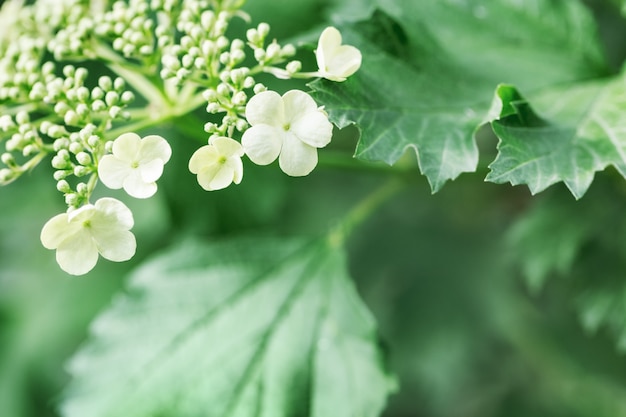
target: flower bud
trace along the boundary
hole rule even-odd
[[[261,39],[259,33],[256,29],[252,28],[247,30],[246,35],[247,40],[251,43],[256,45]]]
[[[67,134],[67,132],[64,127],[55,124],[55,125],[50,126],[46,134],[50,137],[54,139],[58,139],[62,136]]]
[[[30,145],[25,146],[23,150],[22,151],[23,156],[27,157],[34,154],[38,152],[38,147],[32,144],[28,144]]]
[[[88,187],[86,183],[82,182],[81,182],[77,184],[76,189],[78,194],[83,196],[87,194],[88,190]]]
[[[248,124],[246,120],[244,119],[238,119],[236,122],[235,126],[237,130],[237,131],[242,132],[248,128]]]
[[[81,165],[76,165],[74,168],[73,172],[75,176],[80,177],[87,175],[89,172],[88,168],[85,167]]]
[[[245,45],[243,41],[240,39],[234,39],[231,44],[231,52],[234,52],[239,50],[243,50]]]
[[[59,181],[65,178],[69,175],[69,172],[65,170],[58,170],[54,172],[53,176],[56,181]]]
[[[274,42],[269,45],[268,46],[266,50],[266,60],[270,61],[281,56],[281,47],[275,42]]]
[[[255,81],[253,77],[247,76],[249,77],[246,77],[243,83],[243,88],[251,88],[255,85]]]
[[[291,73],[289,74],[294,74],[300,71],[302,67],[302,65],[300,61],[295,60],[290,62],[289,62],[286,67],[287,72]]]
[[[131,103],[133,102],[135,98],[134,94],[130,91],[124,91],[121,96],[121,102],[126,105]]]
[[[110,77],[106,76],[101,76],[98,81],[98,86],[104,91],[109,91],[113,88],[113,83]]]
[[[233,104],[238,105],[244,105],[247,101],[247,96],[244,91],[240,91],[233,95],[232,100]]]
[[[69,165],[67,160],[63,158],[59,155],[58,154],[52,158],[51,163],[52,167],[58,170],[62,170],[67,169]]]
[[[95,100],[92,104],[92,110],[95,112],[99,112],[104,111],[107,107],[103,100]]]
[[[270,28],[269,24],[263,22],[259,24],[257,28],[258,33],[261,38],[264,38],[269,34]]]
[[[82,117],[86,116],[89,112],[89,107],[84,103],[79,103],[76,107],[76,113],[81,117]]]
[[[79,198],[77,194],[75,193],[68,193],[70,194],[66,194],[65,199],[66,204],[71,207],[75,207],[78,203],[79,202]]]
[[[230,90],[229,86],[225,83],[220,83],[217,87],[216,92],[217,90],[218,95],[224,97],[228,96],[230,92]]]
[[[93,148],[95,148],[100,142],[100,140],[99,136],[95,135],[91,135],[87,140],[88,145]]]
[[[260,62],[264,61],[266,57],[266,52],[262,48],[258,48],[254,50],[254,56],[257,61]]]
[[[76,155],[76,159],[78,163],[84,166],[91,164],[91,158],[89,154],[86,152],[82,151],[77,154]]]
[[[106,104],[110,107],[116,105],[119,101],[119,95],[117,92],[113,91],[108,91],[105,96],[105,100]]]
[[[61,192],[66,194],[71,192],[71,188],[69,184],[66,180],[62,179],[57,182],[57,190]],[[63,172],[65,171],[60,171]]]
[[[3,153],[0,157],[1,162],[8,166],[16,166],[16,163],[14,158],[12,154],[8,153]]]
[[[90,94],[89,89],[87,89],[87,88],[83,86],[78,88],[76,93],[77,99],[81,101],[85,101],[89,98]]]
[[[80,119],[77,113],[73,110],[69,110],[65,113],[64,118],[64,120],[65,124],[70,125],[78,125],[80,120]]]
[[[5,115],[0,116],[0,129],[5,132],[11,128],[15,127],[15,122],[14,124],[13,120],[10,115],[5,114]]]
[[[206,109],[207,112],[212,114],[216,113],[220,111],[220,107],[218,103],[213,102],[209,102]]]
[[[120,77],[116,77],[114,81],[114,88],[116,91],[120,91],[124,89],[126,85],[126,83],[124,79]]]
[[[83,146],[78,142],[72,142],[69,146],[69,151],[74,154],[77,154],[83,150]]]
[[[12,179],[14,175],[13,171],[7,168],[2,168],[4,169],[0,169],[0,183],[7,183]]]
[[[26,124],[30,122],[28,113],[24,111],[21,111],[17,113],[15,117],[16,122],[21,125]]]
[[[109,112],[108,112],[111,118],[114,119],[119,116],[120,113],[122,109],[118,106],[113,105],[109,110]]]
[[[295,55],[296,51],[295,47],[291,44],[286,44],[281,50],[281,55],[285,57],[289,57]]]

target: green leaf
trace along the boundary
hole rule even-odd
[[[389,15],[377,10],[368,21],[342,26],[345,43],[356,45],[363,52],[363,65],[357,73],[342,84],[319,79],[311,84],[318,101],[323,104],[334,122],[341,127],[354,123],[359,125],[362,135],[355,152],[357,158],[369,161],[383,161],[392,165],[410,148],[416,152],[421,171],[427,177],[433,191],[439,190],[447,180],[453,179],[462,173],[476,171],[478,152],[473,133],[490,117],[489,110],[494,88],[502,82],[510,82],[527,89],[538,89],[558,83],[590,78],[605,73],[603,60],[596,40],[594,24],[588,12],[578,2],[559,2],[544,0],[517,2],[507,0],[414,2],[382,1],[377,2]]]
[[[626,249],[622,243],[626,234],[626,223],[623,214],[626,209],[626,201],[620,196],[623,185],[610,181],[599,181],[588,197],[580,201],[575,201],[564,192],[548,193],[538,200],[528,212],[514,224],[509,235],[509,241],[516,264],[516,269],[521,271],[531,290],[536,291],[547,284],[549,278],[558,277],[562,279],[552,281],[548,294],[559,294],[569,303],[574,302],[584,329],[589,333],[594,333],[601,329],[606,330],[617,340],[618,351],[626,352],[626,285],[623,274],[626,264]]]
[[[554,200],[547,200],[540,203],[514,224],[508,234],[508,240],[521,264],[521,271],[531,291],[535,293],[541,289],[548,278],[554,274],[564,275],[570,272],[576,256],[587,238],[592,225],[585,221],[584,216],[590,212],[579,213],[581,208]]]
[[[497,97],[504,112],[502,118],[493,122],[492,127],[499,139],[497,159],[489,166],[491,170],[485,180],[499,183],[509,182],[514,185],[527,184],[532,194],[542,191],[552,184],[562,181],[578,200],[585,194],[593,180],[595,173],[612,164],[626,178],[626,120],[623,116],[626,106],[626,86],[622,77],[605,83],[597,83],[548,93],[539,101],[551,118],[540,118],[515,89],[509,86],[500,86],[497,91]]]
[[[385,371],[373,318],[359,298],[347,273],[343,250],[324,240],[305,242],[281,239],[249,239],[209,244],[189,243],[162,255],[138,270],[133,276],[128,293],[123,295],[93,323],[91,340],[72,359],[69,369],[74,379],[66,392],[61,411],[67,417],[217,416],[222,417],[269,416],[305,416],[326,417],[377,416],[384,406],[386,396],[395,389],[395,379]]]

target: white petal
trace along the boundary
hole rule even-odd
[[[114,140],[112,150],[113,155],[119,159],[123,161],[132,162],[136,159],[140,149],[141,144],[141,140],[140,136],[134,133],[131,132],[120,135],[117,139]]]
[[[74,232],[68,221],[68,216],[66,213],[62,213],[51,218],[43,227],[40,236],[41,241],[43,246],[48,249],[56,249],[60,243],[70,236]]]
[[[142,177],[141,172],[139,169],[132,170],[130,175],[125,178],[123,186],[124,190],[131,196],[135,198],[143,199],[148,198],[152,196],[156,193],[157,189],[156,183],[152,182],[145,182]]]
[[[326,66],[329,58],[334,51],[341,43],[342,38],[340,33],[335,27],[327,27],[322,33],[318,41],[318,45],[316,51],[315,51],[318,67],[321,72],[326,72]]]
[[[153,183],[157,181],[161,176],[163,172],[164,166],[162,159],[154,159],[149,162],[143,164],[138,167],[142,180],[147,183]]]
[[[318,148],[326,147],[331,140],[333,127],[325,113],[318,110],[306,114],[306,117],[302,117],[293,122],[290,127],[290,132],[294,133],[300,140],[309,145]]]
[[[213,190],[212,186],[212,182],[215,177],[220,169],[221,165],[217,163],[204,166],[198,171],[197,176],[197,180],[200,186],[204,189],[208,191],[212,191]]]
[[[196,150],[190,159],[188,167],[191,173],[198,174],[204,167],[217,163],[219,157],[217,149],[213,146],[209,145],[206,145]]]
[[[129,162],[123,161],[112,155],[105,155],[100,161],[98,165],[98,175],[104,185],[111,189],[118,189],[122,188],[124,180],[129,174],[132,169]]]
[[[82,275],[90,271],[96,265],[98,258],[98,251],[89,231],[83,228],[82,230],[61,242],[56,253],[56,259],[60,267],[66,272],[73,275]]]
[[[217,148],[220,155],[228,158],[234,155],[241,157],[244,153],[242,145],[237,141],[227,137],[218,137],[212,140],[212,144]]]
[[[139,163],[154,161],[153,160],[157,159],[161,160],[163,164],[167,163],[171,157],[172,151],[170,145],[163,137],[156,135],[150,135],[143,138],[141,141],[139,153]]]
[[[133,227],[134,223],[133,215],[130,209],[120,201],[113,198],[106,197],[98,200],[95,204],[96,213],[93,215],[92,227],[117,228],[123,230],[129,230]]]
[[[233,170],[233,182],[238,185],[241,181],[243,176],[243,164],[241,158],[237,157],[233,157],[228,160],[226,164],[230,166]]]
[[[282,144],[285,133],[284,129],[261,124],[262,125],[253,126],[244,132],[242,139],[242,144],[246,154],[255,164],[262,165],[266,165],[272,163],[278,156],[281,151]]]
[[[68,220],[71,224],[78,225],[82,228],[82,224],[86,221],[90,221],[97,212],[97,210],[95,206],[91,204],[86,204],[77,209],[73,210],[68,213]]]
[[[328,62],[327,72],[337,77],[345,78],[350,76],[356,72],[360,68],[362,59],[361,52],[355,47],[347,45],[343,45],[336,50],[334,55],[330,58],[330,62]]]
[[[318,159],[316,148],[310,146],[302,142],[294,134],[287,134],[281,152],[279,159],[280,168],[287,174],[291,176],[303,176],[307,175],[316,167]]]
[[[317,110],[318,106],[312,97],[308,94],[299,90],[291,90],[283,95],[283,99],[285,111],[285,121],[290,125],[310,113]]]
[[[273,91],[268,90],[255,95],[247,103],[245,112],[247,121],[253,126],[261,124],[265,124],[277,127],[282,127],[285,121],[283,100],[279,94]]]
[[[217,190],[225,188],[229,186],[233,182],[234,172],[233,168],[226,164],[221,164],[210,183],[211,190]]]
[[[100,254],[106,259],[117,262],[127,261],[133,257],[136,251],[136,240],[134,235],[130,231],[122,230],[98,229],[97,234],[94,229],[94,239]]]

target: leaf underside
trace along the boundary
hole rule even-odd
[[[265,416],[269,417],[292,416],[377,416],[382,409],[388,394],[395,389],[395,381],[385,370],[378,344],[374,320],[359,298],[347,273],[343,251],[323,241],[307,243],[274,239],[251,239],[205,245],[189,243],[150,262],[134,274],[128,293],[118,298],[112,306],[94,322],[91,339],[72,359],[69,368],[73,378],[62,403],[62,415],[67,417],[168,416]]]
[[[550,119],[542,120],[518,93],[510,93],[515,88],[507,86],[499,86],[498,93],[505,106],[516,110],[491,124],[500,140],[498,157],[490,166],[491,171],[485,179],[496,183],[527,184],[534,195],[561,180],[577,199],[582,197],[592,183],[595,173],[609,166],[615,167],[622,175],[626,177],[626,120],[623,116],[623,111],[626,107],[626,88],[622,79],[600,83],[596,83],[565,91],[553,92],[548,101],[544,96],[543,101],[551,104],[543,113],[549,114]],[[515,95],[519,97],[514,101],[509,98]]]

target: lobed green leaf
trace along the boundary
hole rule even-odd
[[[498,183],[509,182],[514,185],[526,183],[534,195],[553,184],[562,181],[577,199],[582,197],[592,183],[595,173],[612,165],[626,178],[626,119],[622,116],[626,110],[626,85],[623,78],[564,90],[560,89],[544,96],[543,103],[551,117],[547,120],[539,116],[512,86],[500,86],[497,91],[497,99],[501,101],[502,117],[491,124],[499,139],[497,159],[489,166],[491,170],[486,180]]]
[[[382,161],[393,165],[409,148],[416,152],[421,171],[427,178],[433,191],[439,190],[445,182],[463,173],[476,171],[478,152],[474,137],[476,130],[493,115],[489,112],[494,87],[503,82],[512,83],[525,89],[534,90],[564,82],[586,79],[605,73],[605,65],[597,42],[593,20],[586,9],[577,2],[558,2],[543,0],[520,2],[509,0],[474,1],[402,2],[398,0],[381,0],[374,3],[387,12],[376,11],[369,20],[342,26],[345,42],[358,46],[364,57],[362,68],[346,82],[340,84],[322,80],[310,84],[318,100],[323,102],[333,121],[342,127],[354,123],[360,127],[362,135],[355,152],[357,158],[369,161]]]

